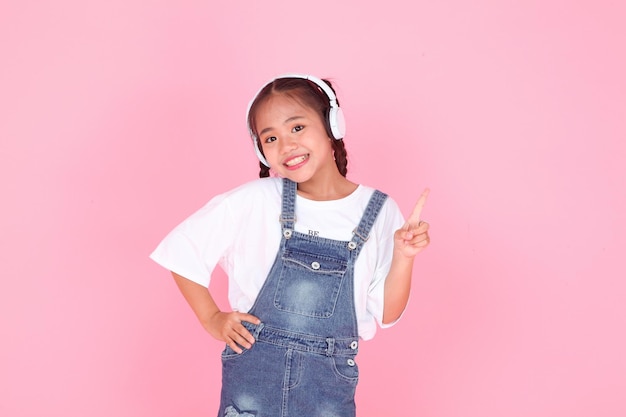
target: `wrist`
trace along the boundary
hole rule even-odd
[[[212,334],[212,330],[214,321],[218,317],[221,312],[221,310],[217,309],[217,310],[207,313],[201,321],[201,323],[204,329],[208,332]]]
[[[414,261],[415,257],[414,253],[406,254],[403,250],[399,248],[395,248],[393,252],[392,259],[392,263],[396,263],[413,266],[412,265]]]

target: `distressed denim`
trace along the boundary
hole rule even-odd
[[[339,241],[302,234],[294,230],[296,189],[295,183],[285,178],[283,185],[281,224],[283,236],[274,264],[250,312],[261,319],[262,324],[243,323],[257,339],[251,348],[238,355],[227,345],[222,354],[222,387],[219,417],[354,417],[356,412],[354,399],[359,373],[355,358],[358,352],[358,331],[354,303],[354,263],[387,196],[379,191],[375,191],[350,241]]]

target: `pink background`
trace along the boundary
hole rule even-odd
[[[1,188],[0,247],[4,283],[0,296],[0,416],[187,417],[214,415],[218,397],[221,344],[204,333],[165,270],[148,260],[148,254],[170,229],[214,195],[257,176],[257,164],[245,130],[244,117],[247,102],[265,80],[282,72],[308,72],[334,80],[348,120],[349,178],[390,192],[407,214],[425,185],[433,189],[423,215],[432,225],[432,246],[418,258],[411,303],[402,322],[362,346],[358,416],[493,417],[542,416],[626,416],[626,264],[626,6],[620,1],[386,1],[382,7],[354,0],[233,2],[128,0],[35,2],[15,0],[0,4],[0,184]],[[219,272],[213,289],[224,304],[223,275]]]

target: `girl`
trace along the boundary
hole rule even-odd
[[[150,256],[171,272],[183,295],[208,333],[224,342],[221,402],[218,417],[355,416],[354,396],[358,378],[358,370],[355,360],[360,340],[372,339],[377,323],[382,327],[392,326],[399,318],[407,305],[414,257],[429,244],[428,224],[419,220],[429,190],[422,194],[411,216],[405,223],[396,203],[381,192],[346,179],[347,158],[343,141],[344,125],[342,113],[330,82],[306,75],[288,75],[274,79],[263,87],[249,104],[247,120],[254,147],[261,162],[260,178],[216,197],[172,231]],[[212,271],[218,262],[229,277],[229,300],[233,311],[220,311],[207,288]]]

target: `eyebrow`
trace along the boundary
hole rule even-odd
[[[283,124],[286,124],[299,119],[303,119],[306,117],[297,115],[295,116],[290,117],[283,122]],[[273,127],[268,127],[259,132],[259,136],[261,136],[270,131],[273,130]]]

